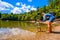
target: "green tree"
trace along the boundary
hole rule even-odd
[[[0,19],[1,17],[1,12],[0,14]]]

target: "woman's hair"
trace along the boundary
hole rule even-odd
[[[42,12],[41,15],[43,16],[45,13],[46,12]]]

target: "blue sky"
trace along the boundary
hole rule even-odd
[[[0,0],[0,12],[5,12],[12,13],[10,12],[15,13],[29,12],[31,10],[36,10],[37,7],[42,7],[46,5],[48,5],[48,0]]]

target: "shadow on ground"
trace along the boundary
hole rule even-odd
[[[60,32],[53,31],[50,33],[59,34],[60,34]]]

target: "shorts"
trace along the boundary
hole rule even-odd
[[[55,18],[51,17],[49,18],[49,22],[53,22]]]

